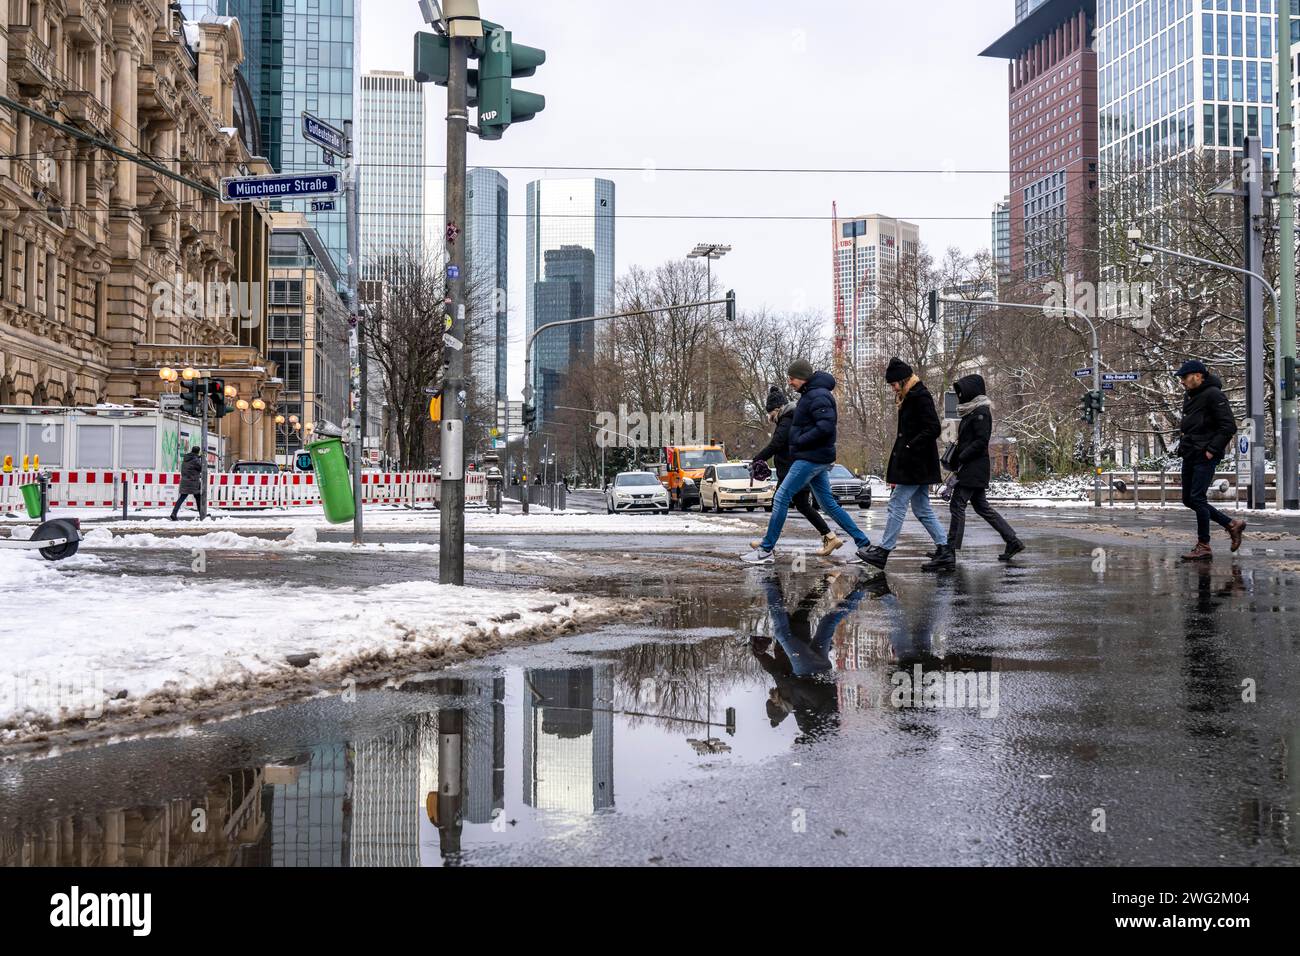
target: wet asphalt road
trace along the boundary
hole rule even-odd
[[[474,536],[468,581],[663,597],[653,617],[502,654],[355,696],[316,699],[160,737],[0,765],[0,862],[21,863],[283,865],[570,863],[683,864],[1295,864],[1300,806],[1300,542],[1278,522],[1230,561],[1224,547],[1214,565],[1186,566],[1176,559],[1188,543],[1185,517],[1147,514],[1102,531],[1091,512],[1008,511],[1031,547],[1013,568],[1000,565],[989,529],[972,522],[960,570],[938,578],[919,572],[923,539],[910,524],[886,576],[812,559],[803,566],[739,567],[740,537]],[[436,573],[436,556],[322,552],[268,556],[225,553],[209,560],[210,574],[358,585]],[[183,553],[106,552],[106,573],[171,573]],[[511,556],[504,571],[490,565],[496,550]],[[207,815],[204,833],[192,832],[196,809]],[[874,508],[869,533],[878,534],[883,514]],[[542,549],[560,560],[529,559]]]

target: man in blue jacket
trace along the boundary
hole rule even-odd
[[[835,386],[835,379],[826,371],[815,371],[808,361],[799,358],[788,367],[788,383],[800,396],[793,415],[789,438],[790,467],[774,495],[772,511],[767,531],[758,548],[741,557],[747,563],[773,563],[773,551],[782,531],[791,501],[804,487],[810,487],[820,506],[853,540],[861,556],[870,546],[870,541],[836,501],[831,491],[828,474],[836,459],[837,408],[832,392]]]

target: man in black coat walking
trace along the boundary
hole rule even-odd
[[[929,486],[940,482],[939,459],[936,443],[942,431],[933,398],[911,367],[897,357],[889,360],[885,380],[894,390],[898,407],[898,431],[889,461],[886,479],[894,488],[889,501],[887,522],[880,545],[869,548],[861,557],[867,563],[883,570],[890,553],[895,546],[909,507],[937,545],[936,558],[952,558],[947,537],[929,501]]]
[[[797,401],[787,402],[785,394],[778,386],[772,385],[765,404],[769,419],[776,424],[769,443],[753,456],[753,460],[774,460],[778,485],[783,481],[792,463],[789,448],[789,437]],[[814,527],[822,539],[822,547],[819,552],[823,556],[828,556],[845,543],[829,527],[813,503],[810,489],[806,487],[791,500],[794,506]],[[761,542],[753,541],[751,547],[758,548]]]
[[[199,511],[199,518],[203,518],[204,508],[202,480],[203,463],[201,457],[201,451],[197,446],[193,446],[186,452],[181,465],[181,479],[178,489],[178,496],[169,519],[175,521],[180,508],[188,497],[193,496]]]
[[[988,502],[986,492],[991,476],[988,448],[992,432],[992,403],[985,393],[985,383],[981,375],[973,374],[961,378],[952,386],[959,402],[957,409],[961,417],[956,442],[952,450],[950,470],[955,473],[956,481],[950,502],[951,519],[948,534],[948,555],[936,554],[932,562],[923,566],[923,570],[935,570],[955,566],[955,552],[962,548],[967,505],[972,504],[977,514],[997,531],[1005,543],[1005,548],[998,558],[1007,562],[1024,548],[1011,526]]]
[[[1222,393],[1222,382],[1199,361],[1190,360],[1183,363],[1176,374],[1181,380],[1185,391],[1180,432],[1179,454],[1183,461],[1181,480],[1183,504],[1196,512],[1198,543],[1192,551],[1182,556],[1184,561],[1212,560],[1209,524],[1212,519],[1229,533],[1232,553],[1239,549],[1246,522],[1241,519],[1233,520],[1209,504],[1206,494],[1216,469],[1238,431],[1228,398]]]

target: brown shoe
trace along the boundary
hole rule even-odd
[[[1181,556],[1182,561],[1190,561],[1211,560],[1213,556],[1211,547],[1208,543],[1199,542],[1192,551]]]
[[[1243,533],[1248,523],[1243,519],[1238,519],[1231,522],[1226,529],[1231,541],[1231,551],[1234,553],[1238,551],[1242,542]]]

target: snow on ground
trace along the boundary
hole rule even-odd
[[[356,589],[261,585],[194,576],[115,578],[79,572],[103,564],[103,559],[86,553],[53,565],[32,552],[0,551],[0,590],[4,607],[0,643],[0,739],[21,737],[43,725],[91,716],[188,710],[196,695],[208,700],[259,685],[335,672],[373,662],[390,662],[472,640],[490,646],[510,637],[592,619],[615,609],[614,601],[560,596],[542,591],[501,591],[415,582]],[[285,656],[308,651],[321,655],[303,671],[297,671]],[[124,690],[126,699],[104,702]]]

